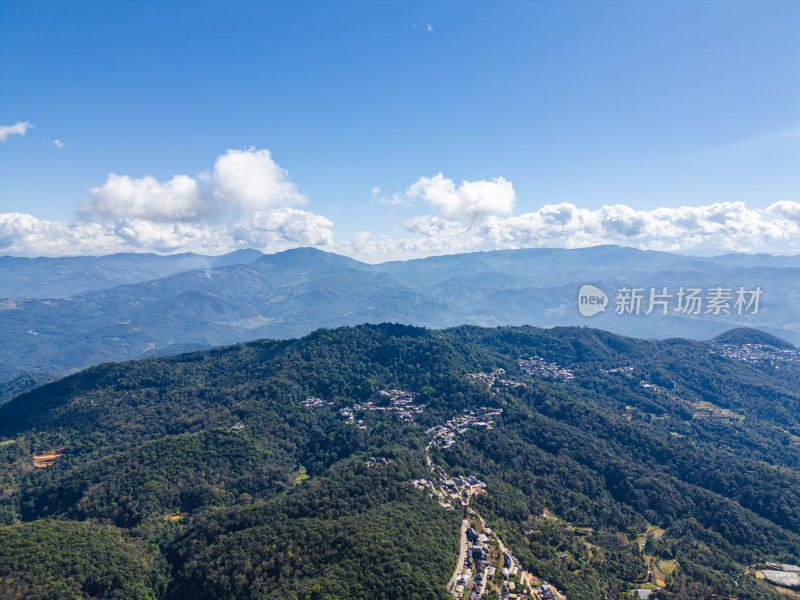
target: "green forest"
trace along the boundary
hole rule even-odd
[[[633,588],[652,587],[651,598],[704,599],[716,596],[751,600],[786,597],[753,575],[766,561],[800,564],[800,364],[784,359],[794,348],[759,331],[734,331],[708,343],[685,340],[642,341],[587,328],[461,327],[439,331],[385,323],[319,331],[297,340],[264,340],[176,356],[97,366],[35,389],[0,406],[0,598],[293,599],[443,599],[459,553],[461,507],[448,510],[408,482],[432,476],[424,458],[433,428],[464,412],[503,408],[491,429],[468,429],[449,448],[431,447],[432,457],[452,475],[476,475],[488,487],[472,502],[528,570],[553,584],[570,599],[629,598]],[[385,403],[381,390],[408,390],[424,408],[409,422],[364,405]],[[523,368],[519,361],[536,357],[570,372],[570,378]],[[754,343],[775,359],[744,360],[728,350]],[[515,385],[489,385],[471,375],[499,370]],[[386,457],[385,463],[367,466],[370,456]]]

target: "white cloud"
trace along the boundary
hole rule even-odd
[[[138,178],[110,173],[104,183],[89,190],[89,197],[79,205],[78,210],[82,220],[74,223],[46,221],[21,213],[0,213],[0,252],[27,255],[103,254],[124,251],[192,251],[220,253],[247,246],[267,250],[299,245],[327,246],[333,242],[332,222],[323,216],[293,207],[306,201],[286,172],[273,161],[269,151],[252,149],[242,151],[230,150],[218,157],[212,171],[195,176],[177,175],[163,182],[151,176]]]
[[[42,220],[27,214],[17,213],[0,213],[0,251],[13,254],[54,256],[77,255],[96,255],[123,252],[151,251],[168,252],[190,250],[220,253],[232,250],[230,238],[225,227],[176,223],[157,223],[137,219],[97,223],[81,221],[70,223]]]
[[[293,206],[306,204],[306,198],[298,191],[297,186],[288,178],[288,172],[274,162],[269,151],[251,148],[244,151],[230,150],[218,157],[209,181],[209,190],[214,197],[246,213],[281,206]]]
[[[784,201],[778,201],[767,208],[767,212],[778,215],[778,216],[791,221],[800,222],[800,202]]]
[[[426,30],[429,32],[433,32],[434,30],[434,28],[428,23],[426,23]]]
[[[436,246],[440,247],[444,239],[461,248],[461,239],[479,240],[472,249],[538,247],[583,247],[602,244],[617,244],[647,249],[670,250],[715,249],[723,251],[763,251],[788,252],[800,250],[800,203],[777,203],[765,211],[748,209],[743,202],[735,202],[693,207],[659,208],[648,211],[637,210],[625,205],[607,205],[595,210],[581,208],[569,203],[546,205],[534,212],[503,218],[492,216],[477,224],[467,224],[436,217],[419,217],[406,221],[405,228],[409,232],[436,240]]]
[[[4,125],[0,125],[0,142],[5,142],[10,135],[19,135],[24,136],[29,128],[33,128],[33,126],[30,122],[24,121],[26,122],[18,122],[13,125],[8,126]]]
[[[800,203],[788,201],[777,202],[765,210],[750,209],[742,202],[723,202],[700,206],[664,207],[648,210],[640,210],[622,204],[608,205],[592,210],[567,203],[545,205],[533,212],[512,215],[516,196],[512,183],[501,177],[492,180],[464,181],[458,185],[440,173],[432,177],[422,177],[410,186],[402,198],[411,200],[420,199],[440,209],[440,215],[421,215],[405,220],[404,227],[409,236],[398,239],[376,238],[363,234],[347,247],[368,259],[372,252],[398,258],[406,252],[416,255],[523,247],[582,247],[605,244],[613,244],[668,251],[756,251],[783,253],[800,251]],[[372,193],[375,198],[380,191],[377,187]]]
[[[413,205],[413,200],[408,197],[407,195],[395,193],[390,197],[385,197],[381,195],[381,187],[376,186],[371,189],[371,197],[373,202],[383,205],[392,206],[409,206]]]
[[[638,210],[625,205],[606,205],[594,210],[578,207],[569,203],[546,205],[535,211],[507,217],[491,215],[479,222],[471,223],[427,215],[410,218],[403,223],[409,236],[397,239],[377,237],[362,231],[352,241],[338,246],[339,251],[373,262],[395,259],[472,251],[534,247],[561,247],[572,248],[611,244],[654,250],[707,253],[736,251],[749,252],[796,253],[800,250],[800,203],[784,201],[776,203],[764,210],[749,209],[743,202],[726,202],[700,206],[664,207],[648,210]]]
[[[161,223],[145,220],[134,219],[108,223],[108,225],[119,238],[126,248],[137,250],[152,250],[162,252],[171,252],[180,250],[191,249],[215,252],[223,252],[231,249],[226,228],[220,225],[212,226],[205,224],[179,223]]]
[[[114,219],[141,219],[159,222],[192,222],[204,219],[240,219],[264,209],[304,204],[306,199],[288,177],[288,173],[273,161],[269,151],[251,148],[243,151],[229,150],[217,158],[212,172],[203,172],[195,178],[185,175],[175,175],[169,181],[161,182],[151,176],[137,178],[111,173],[104,184],[90,189],[90,197],[80,205],[79,212],[85,217],[98,216]]]
[[[174,221],[191,221],[212,215],[216,210],[214,204],[201,190],[196,180],[186,175],[177,175],[163,183],[150,176],[137,179],[128,176],[111,173],[103,185],[91,188],[91,197],[78,208],[84,216],[95,215],[115,219],[144,219],[157,222]]]
[[[333,242],[332,222],[326,218],[311,212],[286,207],[257,212],[241,222],[226,224],[159,222],[142,219],[120,219],[97,223],[82,221],[70,223],[41,220],[31,215],[19,213],[0,213],[0,252],[6,254],[55,256],[153,251],[167,253],[181,251],[190,251],[217,254],[245,247],[252,247],[267,251],[272,251],[300,245],[327,246]]]
[[[462,224],[439,217],[431,216],[418,216],[405,221],[404,226],[407,231],[426,237],[436,237],[458,235],[464,233],[469,229]]]
[[[436,255],[471,251],[481,247],[483,240],[465,230],[458,232],[462,235],[437,236],[422,238],[408,238],[394,239],[384,236],[376,238],[372,232],[359,232],[354,235],[352,241],[340,243],[332,247],[333,251],[352,256],[368,262],[380,262],[393,259],[410,259]]]
[[[119,238],[104,225],[83,222],[67,223],[41,220],[28,214],[18,213],[0,213],[0,250],[4,253],[38,256],[54,256],[92,254],[107,254],[121,251],[125,249]]]
[[[50,143],[60,149],[64,148],[66,145],[66,143],[58,139],[55,139]]]
[[[237,245],[252,246],[260,248],[266,248],[282,242],[290,242],[302,245],[310,245],[315,246],[331,244],[333,240],[332,223],[329,219],[311,212],[285,207],[257,212],[250,217],[240,222],[233,228],[231,233]]]
[[[306,200],[268,151],[251,149],[242,151],[230,150],[218,157],[212,170],[197,176],[177,175],[163,182],[149,176],[138,178],[111,173],[103,184],[90,189],[89,197],[79,208],[83,221],[68,223],[41,220],[22,213],[0,213],[0,252],[27,255],[103,254],[124,251],[189,251],[220,253],[247,246],[272,251],[300,245],[320,246],[367,260],[406,258],[467,251],[531,247],[583,247],[602,244],[616,244],[646,249],[677,251],[753,251],[783,253],[800,251],[800,202],[780,201],[763,210],[750,209],[743,202],[724,202],[698,206],[664,207],[642,211],[622,204],[608,205],[592,210],[567,203],[544,205],[535,211],[512,215],[516,196],[511,182],[502,178],[456,183],[440,174],[419,179],[403,193],[383,198],[379,187],[372,188],[372,199],[385,204],[423,202],[440,210],[438,215],[417,215],[404,221],[406,234],[399,239],[360,231],[351,241],[334,243],[333,222],[321,215],[295,207]]]
[[[457,187],[452,180],[444,178],[443,174],[439,173],[433,177],[422,177],[407,190],[406,195],[412,199],[419,198],[441,209],[441,216],[447,219],[475,224],[491,215],[511,215],[516,196],[512,183],[501,177],[492,180],[464,181]]]

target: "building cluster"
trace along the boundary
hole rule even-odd
[[[544,583],[534,590],[534,596],[540,600],[556,600],[558,596],[557,595],[557,591],[550,584]]]
[[[324,403],[322,399],[317,397],[310,396],[305,400],[301,401],[301,406],[306,407],[315,407],[322,406]]]
[[[349,407],[345,407],[340,410],[341,417],[344,417],[349,424],[356,425],[363,429],[367,429],[362,420],[355,421],[355,413],[358,411],[369,411],[384,412],[393,414],[399,419],[405,423],[410,425],[415,424],[415,417],[425,409],[426,404],[415,404],[414,400],[417,394],[400,390],[382,390],[379,394],[389,400],[389,405],[377,404],[371,401],[361,404],[356,403]]]
[[[428,479],[422,478],[424,479],[414,479],[411,483],[414,487],[421,490],[426,491],[434,498],[440,500],[440,504],[442,504],[443,494],[438,490],[436,488],[433,481]],[[452,505],[449,506],[452,508]]]
[[[387,465],[392,464],[393,460],[385,457],[381,457],[371,456],[366,462],[366,467],[371,467],[377,465]]]
[[[560,366],[555,363],[545,361],[543,358],[535,356],[528,359],[520,359],[518,362],[521,369],[531,375],[543,377],[551,377],[564,380],[570,380],[574,378],[574,373],[570,370]]]
[[[800,364],[800,351],[794,349],[776,348],[771,346],[759,344],[751,344],[735,345],[719,344],[710,352],[717,353],[724,357],[750,362],[768,363],[772,366],[778,367],[782,364],[792,363],[796,364]]]
[[[242,422],[238,422],[229,428],[229,432],[237,432],[242,431],[245,427],[244,423]]]
[[[463,563],[459,565],[452,593],[455,598],[462,598],[466,590],[470,600],[479,600],[488,596],[492,588],[499,591],[501,600],[563,600],[564,596],[553,587],[545,582],[541,582],[524,570],[520,563],[490,528],[484,526],[480,533],[471,525],[465,532],[465,547],[462,552]],[[493,538],[499,550],[499,556],[492,557],[491,546]],[[497,577],[499,569],[502,576],[501,582]]]
[[[470,427],[491,428],[491,417],[502,414],[502,408],[480,407],[479,411],[465,410],[463,415],[451,419],[445,424],[427,430],[435,436],[425,449],[427,463],[431,470],[433,479],[417,479],[410,482],[414,487],[428,492],[442,507],[452,510],[458,505],[482,524],[482,531],[478,531],[465,519],[462,525],[463,544],[455,570],[448,586],[454,597],[460,599],[466,595],[471,600],[479,600],[499,591],[501,600],[567,600],[564,596],[545,582],[544,584],[523,569],[520,563],[497,535],[486,524],[485,520],[470,504],[471,498],[487,491],[487,485],[473,475],[450,477],[445,469],[431,460],[430,449],[435,445],[446,447],[452,444],[455,435],[468,431]],[[499,558],[495,552],[493,556],[492,545],[499,549]],[[498,579],[498,568],[503,579]]]
[[[465,409],[463,414],[450,419],[444,424],[436,426],[427,430],[427,433],[432,433],[434,436],[433,443],[441,448],[446,449],[453,445],[457,436],[467,433],[470,429],[477,430],[488,430],[493,428],[494,424],[493,417],[499,416],[503,412],[503,408],[493,408],[481,407],[478,412]]]
[[[487,585],[495,576],[497,567],[490,563],[490,540],[491,530],[486,529],[479,534],[472,526],[466,531],[467,543],[467,549],[462,572],[459,578],[466,584],[461,590],[462,596],[465,589],[470,589],[469,599],[476,600],[484,596],[487,592]],[[459,589],[457,585],[453,593],[458,594]],[[473,582],[472,578],[472,572],[476,574]]]
[[[498,387],[525,387],[526,384],[507,378],[506,372],[503,368],[499,368],[490,373],[477,373],[467,374],[474,380],[484,382],[489,387],[497,386]]]
[[[466,507],[472,497],[486,491],[488,485],[472,475],[450,478],[443,468],[437,465],[432,465],[432,470],[437,480],[421,479],[416,479],[411,482],[415,488],[428,491],[431,496],[437,500],[442,507],[452,510],[455,505]]]
[[[440,481],[444,493],[450,497],[451,501],[459,503],[463,506],[467,506],[470,498],[486,491],[487,487],[486,483],[478,479],[472,475],[468,476],[449,478]]]
[[[627,374],[632,374],[634,370],[634,366],[628,366],[624,367],[618,367],[607,370],[605,372],[610,374],[614,373]]]

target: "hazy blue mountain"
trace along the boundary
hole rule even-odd
[[[527,282],[540,284],[575,283],[575,277],[592,274],[596,277],[608,272],[616,273],[630,269],[654,272],[674,269],[684,271],[705,272],[709,270],[709,259],[686,257],[663,252],[645,251],[614,246],[599,246],[595,247],[569,250],[561,249],[526,249],[468,253],[405,261],[394,261],[379,265],[381,269],[396,276],[408,285],[424,288],[434,282],[438,284],[460,276],[472,277],[487,273],[497,273],[514,276]]]
[[[86,256],[51,258],[44,257],[32,258],[0,256],[0,298],[17,297],[32,297],[43,298],[66,297],[82,291],[103,289],[160,278],[183,271],[220,267],[235,264],[248,264],[263,255],[255,249],[246,249],[219,256],[206,256],[189,253],[165,256],[149,253],[145,254],[123,253],[106,256]]]
[[[446,306],[441,302],[409,291],[384,273],[358,261],[312,249],[301,249],[260,258],[248,265],[236,265],[181,273],[157,280],[75,295],[69,298],[52,300],[20,299],[5,302],[6,310],[0,311],[0,378],[11,379],[27,372],[64,372],[105,361],[147,357],[172,346],[181,352],[188,343],[207,347],[269,336],[282,338],[297,337],[322,326],[390,321],[419,324],[428,319],[440,322],[446,318]]]
[[[736,326],[757,328],[800,344],[800,266],[796,257],[734,255],[702,258],[608,246],[582,249],[528,249],[463,254],[373,265],[316,249],[302,248],[269,255],[244,251],[211,259],[194,255],[175,257],[124,255],[84,259],[105,266],[96,280],[113,281],[113,264],[128,264],[117,277],[145,277],[148,269],[176,268],[207,260],[203,268],[173,273],[166,277],[78,293],[60,298],[12,298],[0,302],[0,381],[27,377],[31,373],[60,375],[99,362],[145,357],[266,337],[283,338],[299,337],[318,328],[365,323],[395,322],[441,328],[463,324],[485,325],[588,326],[644,338],[686,337],[706,340]],[[666,287],[673,295],[681,286],[707,289],[717,286],[763,290],[759,314],[682,315],[670,310],[668,315],[646,313],[649,289]],[[586,282],[606,291],[611,303],[606,311],[588,318],[577,312],[577,290]],[[622,286],[644,288],[641,314],[614,314],[614,294]],[[30,288],[37,284],[31,275]]]
[[[568,325],[587,325],[634,336],[653,338],[680,337],[707,339],[737,325],[760,328],[798,343],[800,339],[800,266],[800,257],[732,254],[709,258],[690,257],[667,253],[608,246],[580,249],[529,249],[464,254],[377,265],[413,289],[447,303],[455,317],[454,321],[485,325],[532,324],[543,326]],[[736,290],[740,285],[750,290],[759,285],[763,291],[759,314],[697,315],[661,314],[618,315],[613,312],[614,292],[622,286],[646,288],[641,313],[646,312],[649,289],[667,287],[674,295],[681,286],[705,289],[720,286]],[[583,283],[595,284],[611,297],[612,306],[604,312],[589,318],[581,316],[576,308],[578,290]]]
[[[734,266],[746,266],[755,267],[760,266],[783,267],[800,267],[800,255],[793,255],[789,256],[783,255],[779,256],[775,256],[767,254],[748,254],[732,253],[715,257],[709,260],[719,264],[724,264]]]

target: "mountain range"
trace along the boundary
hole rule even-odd
[[[734,329],[707,343],[683,339],[644,341],[584,327],[461,327],[439,330],[386,324],[322,329],[297,340],[263,340],[174,356],[95,366],[19,396],[0,407],[0,598],[168,600],[288,599],[295,600],[446,600],[458,596],[490,599],[542,595],[544,581],[571,600],[628,599],[641,588],[655,600],[780,600],[794,593],[779,585],[800,561],[800,351],[774,336],[752,329]]]
[[[0,260],[0,292],[7,297],[0,301],[0,381],[5,381],[5,398],[34,384],[97,363],[175,353],[260,338],[294,338],[319,328],[362,323],[396,322],[437,328],[468,324],[487,326],[532,324],[538,326],[585,325],[645,338],[686,337],[705,340],[735,326],[755,327],[800,344],[800,257],[732,254],[707,258],[608,246],[580,249],[533,249],[481,252],[372,264],[306,247],[270,255],[249,249],[214,258],[190,254],[167,256],[126,254],[101,257],[34,259],[5,257]],[[667,290],[674,298],[681,287],[716,288],[762,290],[758,314],[711,314],[684,315],[674,311],[646,313],[649,289]],[[644,290],[640,314],[616,314],[612,307],[589,318],[577,312],[578,289],[586,283],[605,291],[613,304],[615,291],[625,286]]]

